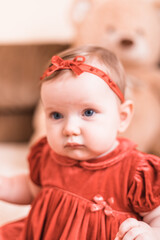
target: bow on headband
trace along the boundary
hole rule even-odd
[[[77,75],[79,75],[84,71],[78,66],[85,62],[85,57],[83,56],[77,56],[72,60],[64,60],[58,56],[53,56],[51,60],[52,66],[51,66],[46,70],[41,78],[42,81],[45,77],[51,76],[49,75],[53,74],[56,71],[62,69],[70,69]]]
[[[47,77],[51,76],[55,71],[65,69],[70,69],[77,75],[79,75],[84,72],[88,72],[98,76],[99,77],[105,81],[111,89],[112,89],[122,102],[124,102],[124,97],[121,91],[114,81],[113,82],[107,74],[101,70],[95,67],[85,64],[84,65],[85,59],[85,57],[83,56],[77,56],[72,60],[64,60],[58,56],[53,56],[51,61],[52,65],[46,70],[40,79],[42,80]]]

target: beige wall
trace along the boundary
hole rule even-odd
[[[74,32],[70,19],[70,8],[74,0],[13,0],[0,0],[0,44],[13,43],[34,43],[61,42],[71,42]]]

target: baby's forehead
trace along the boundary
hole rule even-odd
[[[77,95],[81,95],[84,91],[87,94],[94,92],[96,88],[96,95],[101,94],[102,91],[108,91],[108,90],[112,92],[111,88],[108,85],[102,78],[90,72],[84,72],[79,75],[76,75],[72,70],[68,69],[62,69],[64,70],[60,70],[58,75],[49,81],[55,90],[56,91],[57,90],[61,92],[67,89],[68,88],[72,89],[73,92],[77,91]],[[100,65],[101,64],[97,65],[94,65],[99,67]],[[93,62],[92,62],[93,64],[95,63]],[[101,68],[102,70],[102,65]]]
[[[54,79],[50,81],[51,85],[55,91],[56,92],[61,92],[59,93],[67,92],[70,94],[72,94],[76,92],[77,96],[78,98],[78,96],[83,99],[83,98],[87,99],[88,96],[88,98],[93,94],[95,94],[97,96],[101,95],[103,93],[107,95],[108,95],[108,91],[112,93],[114,93],[113,92],[106,82],[103,79],[96,75],[91,73],[85,72],[81,73],[80,75],[76,75],[70,70],[64,70],[63,73],[62,73]]]
[[[41,95],[44,100],[50,96],[51,102],[59,106],[68,107],[78,106],[82,105],[85,107],[94,107],[94,104],[98,105],[103,107],[109,100],[109,102],[117,100],[117,96],[111,89],[105,81],[96,75],[91,73],[85,72],[79,75],[75,75],[72,71],[68,70],[64,70],[62,75],[54,79],[44,83],[42,87]]]

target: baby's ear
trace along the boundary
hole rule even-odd
[[[120,105],[120,125],[118,131],[120,133],[121,133],[125,131],[129,125],[132,119],[133,113],[133,102],[130,100],[126,100],[125,102]]]

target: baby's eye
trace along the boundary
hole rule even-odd
[[[95,111],[91,109],[88,109],[84,111],[83,116],[85,116],[89,117],[94,115]]]
[[[63,115],[61,113],[57,112],[54,112],[50,114],[51,118],[56,119],[56,120],[59,119],[63,118]]]

